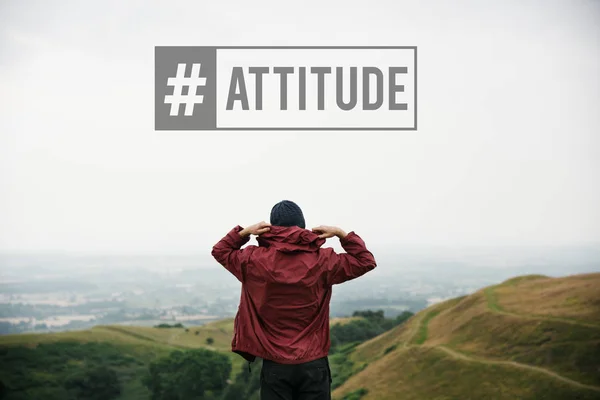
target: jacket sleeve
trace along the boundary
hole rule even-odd
[[[363,240],[355,232],[350,232],[343,239],[339,239],[341,244],[346,253],[338,254],[332,251],[332,256],[329,261],[328,270],[328,281],[329,285],[339,284],[349,280],[354,279],[363,275],[376,267],[376,262],[374,256],[367,248]]]
[[[249,241],[251,237],[240,237],[239,232],[243,229],[240,226],[236,226],[224,237],[216,244],[213,247],[211,255],[241,282],[244,282],[245,278],[245,269],[255,246],[249,246],[244,249],[240,248]]]

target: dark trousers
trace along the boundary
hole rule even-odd
[[[264,359],[261,374],[261,383],[260,396],[261,400],[331,400],[331,374],[327,357],[301,364],[288,365],[284,364],[280,364]]]

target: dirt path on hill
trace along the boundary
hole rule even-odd
[[[447,354],[455,358],[471,362],[478,362],[490,365],[502,365],[535,371],[554,378],[568,384],[582,388],[600,392],[600,387],[591,385],[584,384],[561,375],[548,369],[512,361],[491,360],[483,358],[477,358],[471,357],[459,352],[443,346],[440,345],[436,346],[430,346],[430,348],[435,348],[443,351]],[[410,343],[414,337],[419,331],[424,318],[422,316],[414,325],[411,334],[406,342],[404,342],[404,348],[413,347],[427,347],[429,346],[417,345],[411,345]],[[497,305],[491,305],[493,306],[488,305],[491,311],[502,313]],[[424,322],[427,324],[431,320]]]
[[[572,386],[593,391],[600,393],[600,387],[579,382],[561,375],[551,370],[540,367],[520,363],[513,361],[492,360],[479,357],[472,357],[441,345],[435,346],[420,345],[410,344],[418,333],[423,323],[428,324],[431,320],[425,319],[426,313],[417,318],[413,317],[414,321],[406,321],[406,323],[412,322],[408,334],[408,338],[403,342],[402,346],[398,351],[405,351],[411,348],[430,348],[437,349],[454,358],[470,362],[476,362],[489,365],[500,365],[532,371],[543,374],[557,380]],[[504,313],[509,315],[513,315],[512,313],[503,312],[496,305],[496,309],[491,309],[493,308],[488,306],[492,312]],[[376,363],[385,357],[385,355],[375,360]],[[345,384],[336,389],[338,393],[344,386]],[[518,317],[528,318],[529,317],[515,314],[513,314]],[[577,323],[573,321],[568,321],[571,323]],[[543,318],[532,318],[535,319],[545,319]]]
[[[432,346],[432,347],[443,351],[447,354],[455,358],[471,362],[477,362],[490,365],[503,365],[510,366],[522,369],[532,370],[541,373],[568,384],[582,388],[600,392],[600,387],[584,384],[566,377],[547,369],[526,364],[522,364],[514,361],[499,361],[480,358],[474,358],[443,346]]]
[[[420,317],[416,318],[409,331],[409,334],[408,338],[404,341],[403,346],[404,348],[408,348],[411,344],[410,344],[419,331],[423,318],[422,314]],[[412,321],[409,320],[405,322],[407,324]]]

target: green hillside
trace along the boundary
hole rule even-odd
[[[55,385],[53,381],[58,376],[66,375],[86,363],[96,362],[109,365],[119,373],[124,383],[120,399],[149,399],[149,393],[137,378],[147,371],[147,364],[176,350],[203,348],[223,352],[229,356],[233,365],[233,376],[241,370],[244,361],[241,357],[230,352],[230,347],[233,328],[233,319],[227,319],[201,326],[184,328],[160,328],[121,326],[98,326],[88,330],[43,334],[25,334],[0,336],[0,380],[4,386],[10,387],[21,386],[26,387],[27,379],[31,379],[28,384],[33,387],[40,386],[40,392],[32,391],[27,398],[60,398],[50,389]],[[16,365],[31,373],[24,379],[19,374],[15,375],[13,370]],[[45,366],[42,360],[26,365],[28,357],[33,361],[41,359],[50,360]],[[51,370],[57,362],[66,364],[63,369]],[[23,351],[28,349],[37,353],[29,355]],[[54,365],[49,362],[55,360]]]
[[[247,373],[246,364],[242,357],[230,351],[233,332],[233,319],[225,319],[200,326],[180,328],[171,327],[167,328],[128,326],[97,326],[87,330],[40,334],[24,334],[0,336],[0,399],[4,399],[1,388],[13,388],[5,399],[67,399],[64,384],[68,377],[75,374],[85,366],[97,367],[104,366],[117,372],[121,386],[121,394],[117,398],[123,400],[148,400],[151,394],[142,382],[143,378],[147,373],[149,364],[167,356],[178,350],[201,349],[211,350],[227,355],[232,365],[230,381],[234,382],[241,373]],[[351,322],[358,323],[365,320],[361,317],[332,318],[331,322],[332,326],[347,327]],[[357,332],[350,329],[341,333],[351,334]]]
[[[353,366],[354,374],[342,385],[334,391],[334,398],[345,399],[352,393],[363,393],[362,399],[591,399],[600,399],[600,278],[600,274],[588,274],[561,278],[550,278],[542,276],[519,277],[495,286],[485,288],[472,295],[437,304],[417,314],[407,323],[356,347],[348,357]]]
[[[600,273],[560,278],[534,276],[518,277],[466,296],[439,303],[420,312],[405,322],[410,315],[387,320],[382,313],[369,311],[357,312],[353,318],[332,319],[332,349],[331,360],[335,399],[585,399],[600,399]],[[258,367],[249,374],[241,357],[230,352],[234,320],[228,319],[196,327],[178,328],[157,328],[122,326],[98,326],[88,330],[45,334],[28,334],[0,336],[0,399],[8,400],[89,398],[72,396],[74,387],[91,375],[109,383],[97,389],[111,390],[111,382],[119,382],[120,394],[109,398],[123,400],[148,400],[152,396],[143,381],[152,364],[182,350],[207,349],[226,355],[232,363],[229,385],[223,399],[256,399],[259,382]],[[97,400],[108,399],[98,391]]]

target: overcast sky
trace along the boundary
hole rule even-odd
[[[416,244],[457,246],[480,245],[562,245],[600,243],[600,1],[576,1],[368,2],[334,1],[278,2],[228,2],[56,1],[1,1],[0,11],[0,251],[84,251],[114,253],[206,253],[231,227],[268,219],[271,206],[281,199],[293,199],[303,208],[308,225],[333,224],[358,232],[370,245],[397,249]],[[419,53],[419,131],[383,132],[154,132],[154,47],[158,45],[417,45]]]

